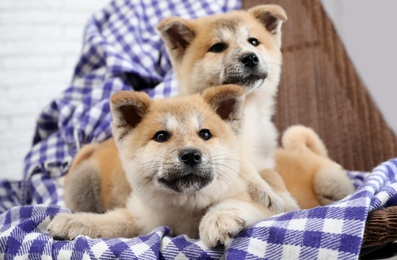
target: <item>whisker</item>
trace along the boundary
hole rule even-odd
[[[224,167],[230,170],[231,170],[238,175],[240,175],[240,171],[233,168],[227,165],[218,163],[216,163],[212,165],[214,165]]]
[[[217,170],[216,168],[216,172],[218,175],[219,177],[217,178],[224,181],[229,184],[227,185],[233,186],[236,190],[241,191],[243,190],[239,189],[235,184],[234,181],[230,178],[226,172],[218,168]]]

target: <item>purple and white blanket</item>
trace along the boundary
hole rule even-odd
[[[228,248],[219,247],[211,249],[207,248],[198,240],[193,240],[185,236],[170,237],[168,227],[159,227],[150,234],[138,238],[97,239],[81,236],[73,241],[58,241],[49,236],[46,230],[48,223],[55,214],[69,211],[63,204],[63,190],[56,180],[66,172],[74,155],[83,144],[102,141],[111,136],[111,117],[109,109],[109,98],[115,91],[126,90],[146,91],[152,98],[174,96],[177,92],[177,86],[165,48],[155,27],[162,18],[174,15],[191,18],[239,9],[241,5],[239,0],[208,1],[204,0],[116,0],[92,16],[87,25],[81,57],[76,67],[71,85],[45,108],[38,118],[32,148],[25,160],[24,178],[21,182],[0,181],[0,259],[50,259],[54,258],[67,259],[134,259],[214,258],[245,259],[357,259],[360,251],[366,218],[369,211],[397,204],[397,159],[380,164],[367,179],[368,173],[354,172],[348,173],[358,189],[352,196],[329,206],[287,213],[263,220],[240,233]]]

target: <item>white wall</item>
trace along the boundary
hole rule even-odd
[[[397,134],[397,91],[397,18],[396,14],[397,6],[397,0],[322,0],[322,1],[345,45],[349,55],[358,70],[363,81],[367,86],[377,105],[393,130]]]
[[[0,0],[0,178],[6,177],[19,180],[22,176],[23,159],[29,149],[34,131],[34,122],[40,111],[52,98],[68,86],[82,43],[82,37],[85,23],[92,12],[101,8],[109,0]]]
[[[67,87],[79,54],[84,25],[90,14],[105,4],[109,0],[0,0],[0,178],[4,177],[18,179],[22,177],[22,164],[24,156],[29,149],[34,129],[34,121],[42,107],[53,97]],[[394,100],[397,100],[396,92],[397,56],[397,36],[396,32],[397,17],[394,13],[397,8],[397,1],[393,0],[323,0],[329,12],[334,19],[348,51],[379,106],[397,133],[397,118],[394,114]]]

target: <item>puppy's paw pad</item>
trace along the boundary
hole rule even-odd
[[[237,212],[233,211],[223,211],[221,212],[211,212],[204,216],[201,223],[199,228],[200,238],[206,246],[210,247],[214,247],[218,245],[223,245],[228,246],[230,243],[233,237],[237,235],[246,226],[246,222],[243,218],[239,217]]]

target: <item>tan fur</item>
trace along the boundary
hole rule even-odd
[[[55,217],[48,227],[51,235],[56,238],[73,239],[78,235],[88,235],[92,237],[128,237],[147,234],[160,225],[166,225],[172,228],[175,235],[186,234],[194,238],[200,237],[207,246],[213,247],[219,243],[228,245],[231,236],[235,235],[245,227],[275,213],[251,199],[243,176],[252,174],[255,169],[240,151],[240,144],[237,137],[238,130],[233,130],[233,126],[241,119],[243,100],[243,90],[236,86],[222,86],[205,91],[200,95],[152,101],[145,94],[133,92],[121,92],[114,95],[111,100],[111,106],[113,117],[113,133],[115,137],[117,150],[112,140],[107,141],[100,151],[95,151],[87,161],[94,160],[107,165],[101,165],[101,173],[103,177],[126,175],[128,183],[132,189],[124,208],[120,208],[101,214],[86,213],[60,214]],[[193,167],[182,160],[185,151],[195,151],[200,153],[199,163]],[[170,135],[165,141],[157,141],[156,136],[165,131]],[[200,134],[203,130],[211,132],[211,138],[205,140]],[[267,193],[269,197],[278,196],[268,187]],[[117,186],[110,186],[114,191],[124,191]],[[114,198],[116,193],[111,192],[105,196]],[[75,185],[70,178],[67,185]],[[103,199],[104,209],[109,206]],[[115,156],[119,150],[120,161]],[[112,150],[113,154],[104,153]],[[118,167],[121,161],[122,168]]]
[[[276,166],[276,170],[268,169],[267,169],[260,171],[260,175],[269,185],[274,191],[277,194],[283,199],[285,206],[285,210],[286,212],[296,210],[300,205],[298,206],[296,199],[294,196],[287,187],[282,176],[284,175],[280,175],[278,171],[279,171],[279,167]],[[259,184],[252,182],[249,187],[252,187]],[[261,189],[258,186],[256,190],[257,190]],[[277,158],[277,153],[276,155],[276,160]]]
[[[264,170],[276,174],[274,158],[274,151],[277,145],[277,131],[271,119],[273,112],[274,100],[280,78],[282,59],[281,50],[281,24],[288,19],[285,11],[278,5],[260,5],[245,11],[238,11],[190,20],[177,17],[166,18],[157,26],[164,40],[180,86],[180,93],[184,95],[201,92],[208,87],[229,83],[233,83],[243,87],[246,98],[246,104],[244,108],[244,117],[239,128],[241,133],[239,137],[243,152],[253,163],[257,172]],[[286,190],[277,200],[270,202],[262,200],[267,197],[262,191],[267,190],[268,184],[258,174],[245,176],[245,180],[248,184],[253,199],[265,205],[269,203],[277,212],[299,209],[296,203]],[[254,68],[248,68],[243,62],[243,56],[253,54],[257,59],[257,63]],[[212,52],[212,47],[221,44],[227,46],[221,51]],[[254,38],[260,43],[256,47],[249,41]]]
[[[74,159],[72,164],[69,169],[69,171],[74,171],[76,167],[84,161],[91,157],[97,150],[96,148],[98,148],[98,144],[93,143],[93,144],[86,145],[82,147],[80,151],[79,151]],[[68,175],[65,175],[65,185],[67,182]]]
[[[273,20],[273,15],[278,16],[284,21],[286,18],[285,13],[280,7],[274,6],[261,6],[251,10],[252,14],[245,12],[236,12],[242,21],[234,20],[234,14],[229,14],[210,17],[206,18],[202,18],[196,22],[184,20],[182,21],[187,24],[192,23],[192,26],[201,26],[191,34],[194,35],[199,32],[208,33],[213,36],[213,32],[207,31],[207,27],[212,23],[218,26],[236,26],[240,23],[249,24],[253,23],[253,30],[258,31],[257,35],[263,43],[263,46],[258,47],[261,51],[269,54],[263,56],[270,56],[270,61],[277,60],[275,64],[269,63],[272,69],[269,69],[269,76],[259,96],[260,102],[265,104],[265,108],[261,110],[264,114],[265,121],[263,126],[254,125],[261,120],[254,118],[251,126],[249,120],[235,120],[231,126],[233,130],[238,132],[243,144],[246,138],[240,136],[243,135],[251,137],[264,135],[269,135],[266,139],[267,150],[271,149],[274,145],[276,133],[272,124],[269,119],[272,108],[270,107],[273,99],[272,94],[266,95],[267,91],[275,91],[274,86],[278,81],[279,70],[281,55],[276,40],[281,37],[280,33],[281,20],[274,18]],[[104,211],[125,205],[126,198],[129,193],[130,189],[124,180],[125,176],[117,174],[119,167],[118,154],[112,139],[104,143],[94,146],[93,153],[89,154],[92,167],[98,167],[94,162],[98,161],[101,179],[100,201],[92,202],[100,205],[100,207]],[[257,174],[251,175],[244,175],[244,180],[248,183],[252,198],[266,206],[270,206],[279,213],[287,209],[290,210],[299,208],[295,202],[286,196],[268,196],[269,185]],[[205,79],[206,75],[193,69],[189,72],[183,72],[192,75],[200,73],[200,91],[214,84],[211,79]],[[163,35],[163,38],[171,44],[177,42],[170,39],[164,31],[170,22],[175,21],[177,24],[181,18],[168,18],[158,26]],[[250,159],[254,162],[259,161],[266,161],[268,168],[272,168],[273,162],[272,152],[266,151],[267,155],[257,159]],[[255,106],[255,101],[250,100],[251,105],[244,108],[245,115],[250,114],[248,110],[253,109],[254,117],[258,116]],[[246,130],[241,134],[242,123],[245,123],[245,128],[256,130],[263,129],[264,131],[258,134]],[[73,210],[79,210],[68,198],[67,205]],[[189,53],[194,52],[195,54],[201,43],[189,49]],[[79,186],[74,187],[68,186],[72,193],[77,194]],[[76,160],[71,169],[68,175],[74,172],[75,165],[80,164],[80,160]],[[174,64],[177,73],[184,68],[190,66],[176,66],[179,64]],[[266,30],[265,24],[277,26],[270,31]],[[248,159],[252,157],[251,151],[245,151],[244,154]],[[171,50],[171,58],[173,58],[178,48]],[[197,85],[197,83],[187,82],[180,78],[182,83]],[[259,92],[255,90],[248,98],[251,98]],[[108,174],[110,169],[114,168],[116,173]],[[208,40],[207,35],[205,33],[202,40]],[[247,145],[243,145],[245,150],[250,150]],[[189,37],[188,31],[183,37]],[[245,92],[250,92],[249,88],[245,88]],[[226,111],[217,111],[219,115]],[[218,98],[215,94],[212,98],[216,99]],[[264,19],[271,19],[268,21],[261,21]],[[178,44],[184,44],[182,40]],[[85,153],[83,148],[81,153]],[[116,183],[120,183],[119,188]],[[274,90],[265,90],[269,88]],[[95,186],[90,188],[94,190]],[[85,158],[88,156],[80,156]],[[268,201],[271,197],[272,201]]]
[[[49,225],[52,236],[71,239],[80,234],[98,237],[134,236],[147,233],[159,225],[169,225],[176,234],[186,234],[192,237],[199,235],[208,246],[214,246],[219,242],[227,244],[233,236],[246,226],[281,209],[292,210],[299,208],[289,191],[297,198],[300,206],[304,208],[327,204],[351,191],[343,171],[330,161],[322,151],[327,151],[320,141],[318,148],[308,144],[308,149],[298,152],[294,149],[302,142],[293,143],[285,142],[288,148],[277,150],[276,155],[277,167],[274,171],[273,151],[277,134],[271,120],[274,99],[280,74],[281,60],[281,23],[287,19],[285,13],[280,7],[267,5],[251,9],[247,12],[237,12],[190,21],[179,18],[168,18],[158,26],[166,43],[184,95],[201,92],[206,88],[205,102],[213,104],[212,108],[234,133],[239,135],[238,147],[242,144],[242,156],[238,161],[248,161],[240,166],[239,176],[231,179],[211,191],[204,187],[200,196],[180,196],[158,192],[155,187],[145,187],[151,179],[129,173],[134,172],[146,173],[148,165],[159,168],[146,160],[155,157],[155,161],[170,161],[169,152],[162,153],[154,147],[145,146],[159,125],[159,120],[147,121],[143,131],[131,131],[141,122],[133,120],[151,111],[152,103],[144,94],[133,94],[135,109],[123,111],[133,114],[125,121],[119,114],[115,116],[115,137],[122,154],[123,168],[113,138],[102,144],[90,146],[81,151],[68,174],[78,176],[78,168],[88,161],[92,169],[97,169],[101,182],[100,196],[91,202],[98,207],[96,212],[108,212],[104,214],[62,214]],[[223,92],[207,88],[227,82],[226,72],[221,70],[236,62],[235,50],[254,51],[266,61],[268,77],[261,84],[243,85],[247,104],[241,108],[245,114],[243,120],[239,110],[229,111],[234,101],[218,109],[224,93],[232,95],[236,89]],[[180,119],[173,123],[175,129],[185,129],[188,124],[181,127],[178,121],[189,122],[186,118],[191,111],[177,102],[162,108],[165,101],[155,102],[156,110],[163,119],[165,110]],[[208,49],[220,40],[228,42],[228,48],[224,54],[208,53]],[[255,48],[246,45],[246,37],[240,35],[248,32],[262,43]],[[132,101],[127,94],[112,100],[122,106]],[[77,194],[79,189],[72,183],[67,183],[66,191]],[[181,147],[187,140],[175,140],[171,147]],[[189,102],[189,106],[195,107],[194,97]],[[275,211],[270,211],[262,206],[272,206]],[[315,153],[323,158],[312,160]],[[241,25],[249,29],[241,31]],[[218,137],[229,139],[229,135]],[[214,122],[216,129],[221,125]]]
[[[100,179],[100,189],[99,202],[98,200],[90,202],[92,204],[100,204],[93,207],[101,210],[96,211],[96,213],[102,213],[108,210],[124,206],[128,196],[131,190],[130,186],[127,182],[120,161],[118,151],[113,139],[109,139],[100,144],[90,144],[83,147],[76,157],[71,167],[66,176],[65,183],[65,204],[74,211],[87,211],[82,209],[75,205],[76,197],[71,195],[71,194],[80,192],[81,187],[79,185],[67,183],[69,176],[78,170],[84,160],[94,164],[100,169],[97,173]],[[95,187],[86,186],[85,189],[91,189]]]
[[[328,157],[326,147],[316,133],[312,129],[298,125],[289,128],[284,133],[282,139],[283,148],[277,149],[276,154],[276,169],[282,177],[288,190],[296,198],[299,205],[302,209],[312,208],[321,205],[326,205],[341,199],[354,192],[354,187],[348,178],[344,169]]]
[[[269,74],[262,86],[244,86],[247,100],[244,110],[246,119],[234,122],[231,126],[234,131],[245,132],[239,137],[245,144],[255,143],[251,147],[256,146],[258,136],[267,134],[264,154],[258,153],[260,158],[254,156],[253,161],[265,162],[264,168],[259,173],[268,183],[258,180],[259,175],[242,175],[248,186],[251,198],[265,205],[271,204],[266,193],[270,185],[283,200],[284,210],[293,210],[298,208],[297,204],[291,197],[282,180],[272,167],[273,153],[271,148],[275,146],[276,133],[270,119],[272,113],[273,97],[276,91],[280,73],[281,61],[281,54],[279,50],[281,43],[281,23],[286,20],[286,14],[279,6],[269,5],[263,5],[251,9],[247,12],[241,11],[198,19],[193,21],[175,17],[165,19],[158,27],[166,43],[174,67],[180,82],[182,94],[201,92],[205,87],[222,84],[224,73],[220,70],[236,62],[233,58],[233,50],[254,50],[260,52],[263,56],[269,69]],[[121,174],[118,153],[113,138],[102,144],[94,145],[90,148],[93,153],[80,152],[69,173],[73,172],[75,167],[82,161],[90,157],[89,161],[100,162],[101,188],[100,202],[92,201],[103,206],[103,211],[125,206],[126,199],[131,189],[127,183],[124,174]],[[318,183],[320,190],[327,190],[327,180],[333,182],[332,178],[321,178],[315,179],[311,165],[307,163],[311,154],[306,153],[302,155],[281,149],[276,152],[277,162],[277,170],[284,179],[289,190],[298,198],[300,206],[305,208],[319,205],[318,196],[312,192]],[[244,45],[246,38],[240,36],[241,31],[234,31],[239,25],[243,25],[249,28],[250,36],[258,37],[261,45],[256,48]],[[208,53],[208,47],[221,40],[226,42],[230,45],[224,54]],[[317,176],[328,176],[332,173],[333,167],[324,167]],[[245,150],[246,157],[250,158],[254,152],[246,145]],[[258,125],[260,118],[265,118],[264,126]],[[275,204],[280,204],[278,198],[274,197]],[[111,168],[115,169],[115,173],[111,173]],[[337,180],[333,185],[339,185]],[[344,184],[346,179],[342,177]],[[341,198],[340,194],[336,197]]]
[[[159,24],[158,28],[166,44],[180,87],[180,94],[185,95],[200,92],[209,87],[223,84],[227,82],[236,84],[244,87],[246,98],[245,116],[242,127],[243,132],[241,137],[244,151],[251,158],[258,170],[274,168],[273,152],[276,147],[277,132],[271,120],[273,113],[274,99],[279,81],[281,72],[282,57],[280,49],[281,43],[281,25],[287,18],[285,12],[281,7],[273,5],[261,5],[246,11],[238,11],[190,20],[177,17],[173,17],[166,19]],[[267,78],[263,78],[247,83],[243,80],[249,78],[240,61],[243,54],[253,53],[258,57],[259,61],[257,74],[262,76],[267,74]],[[224,43],[228,46],[222,53],[214,53],[208,50],[216,43]],[[255,38],[261,43],[255,47],[247,41],[251,38]]]

